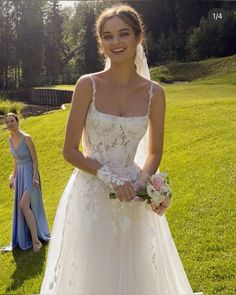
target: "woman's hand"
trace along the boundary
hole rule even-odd
[[[133,182],[133,187],[135,191],[136,192],[137,192],[141,189],[146,187],[148,179],[149,179],[149,175],[140,168],[140,171],[136,180],[136,181]],[[135,197],[135,201],[144,201],[143,199],[137,196]]]
[[[33,177],[33,186],[34,188],[38,188],[39,184],[39,181],[37,177]]]
[[[116,193],[118,199],[122,202],[122,201],[126,202],[130,202],[136,197],[136,193],[132,183],[129,181],[124,181],[126,182],[122,185],[112,185],[113,188]]]
[[[14,189],[15,185],[15,179],[11,179],[9,183],[9,187],[10,189]]]
[[[134,186],[136,191],[140,189],[141,188],[146,187],[146,185],[150,177],[145,171],[140,168],[140,170],[138,174],[138,176],[135,182],[134,181]]]
[[[9,178],[9,187],[10,189],[14,189],[15,185],[15,179],[13,175],[10,175]]]
[[[166,209],[169,207],[170,202],[170,198],[166,196],[162,203],[159,203],[161,204],[157,206],[156,204],[152,203],[150,205],[155,213],[156,213],[160,216],[161,216],[165,213]]]

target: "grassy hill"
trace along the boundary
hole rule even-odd
[[[169,83],[176,81],[188,81],[199,80],[198,83],[211,84],[227,84],[236,85],[236,55],[222,58],[213,58],[205,60],[198,62],[193,62],[181,63],[173,62],[166,65],[157,66],[151,69],[151,74],[153,79]]]
[[[164,86],[167,100],[166,126],[164,150],[161,169],[169,173],[173,192],[173,200],[167,215],[171,231],[192,287],[194,291],[203,291],[205,295],[235,295],[234,261],[235,257],[235,192],[236,151],[235,147],[236,97],[236,85],[230,81],[235,72],[226,68],[224,74],[216,72],[206,78],[186,84],[173,84]],[[70,165],[63,160],[61,152],[68,109],[56,111],[45,115],[21,120],[21,127],[33,137],[38,152],[39,164],[43,187],[43,196],[49,224],[51,228],[60,197],[73,169]],[[38,256],[30,251],[16,251],[12,253],[0,254],[0,263],[2,267],[0,279],[0,294],[29,294],[38,293],[45,269],[46,254],[48,248],[44,247]],[[8,148],[7,141],[8,133],[0,125],[0,184],[1,246],[8,244],[11,238],[12,206],[13,202],[12,193],[7,187],[9,174],[12,168],[12,161]],[[180,77],[176,70],[175,77]]]

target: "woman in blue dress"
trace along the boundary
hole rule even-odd
[[[12,239],[12,244],[4,249],[9,251],[17,247],[21,248],[22,250],[26,250],[32,247],[34,252],[38,252],[42,246],[41,241],[49,241],[50,235],[42,199],[40,176],[39,177],[37,156],[34,144],[30,136],[19,130],[19,121],[17,115],[14,113],[8,113],[5,117],[5,123],[8,130],[10,131],[11,135],[9,139],[10,149],[11,153],[14,158],[14,172],[10,179],[9,187],[15,189],[14,211],[13,216]]]

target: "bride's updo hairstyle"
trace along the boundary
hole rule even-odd
[[[138,12],[130,6],[125,4],[117,4],[119,5],[115,5],[110,8],[106,8],[98,17],[95,26],[96,30],[96,34],[99,45],[102,37],[102,34],[105,23],[108,19],[110,19],[115,16],[119,17],[121,19],[128,25],[131,27],[136,37],[139,38],[141,37],[141,41],[143,41],[144,40],[145,30],[142,18]]]

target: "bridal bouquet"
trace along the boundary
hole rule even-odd
[[[136,194],[138,198],[142,199],[143,200],[149,204],[151,204],[155,207],[159,206],[160,204],[166,200],[170,201],[170,199],[172,195],[171,190],[169,186],[169,178],[167,173],[161,173],[159,172],[156,174],[148,177],[147,181],[145,186],[138,189]],[[116,193],[111,192],[109,195],[110,199],[116,198]]]

